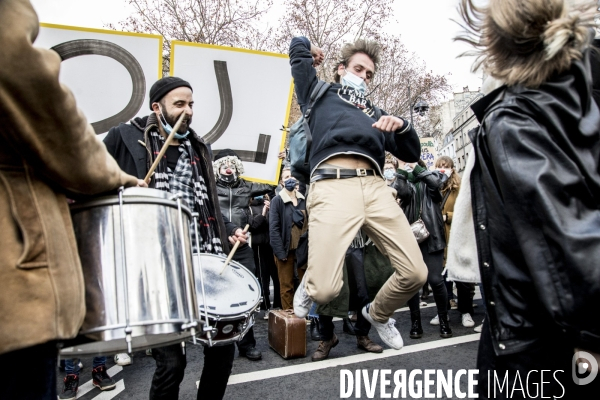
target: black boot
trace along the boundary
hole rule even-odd
[[[423,333],[423,331],[421,323],[421,319],[420,310],[416,310],[418,311],[411,312],[411,323],[410,338],[415,339],[421,338]]]
[[[449,338],[453,336],[452,331],[449,324],[447,313],[445,314],[439,314],[440,330],[440,336],[443,338]]]
[[[310,317],[310,331],[311,339],[314,341],[321,341],[321,337],[319,324],[317,319],[313,317]]]
[[[343,332],[350,335],[356,336],[356,334],[354,330],[354,327],[349,319],[350,318],[344,318],[343,321]]]

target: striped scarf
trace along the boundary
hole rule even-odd
[[[209,176],[205,165],[194,151],[189,139],[185,139],[179,146],[180,156],[174,171],[168,169],[166,156],[160,161],[152,177],[154,188],[176,194],[182,194],[182,203],[186,205],[193,211],[199,214],[198,224],[200,249],[196,249],[195,230],[192,222],[190,226],[193,252],[203,252],[215,254],[224,254],[219,234],[218,224],[212,212],[215,208],[211,201],[204,176]],[[147,132],[146,139],[146,145],[152,157],[148,157],[148,170],[164,144],[166,140],[154,129]]]

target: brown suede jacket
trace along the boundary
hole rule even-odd
[[[77,334],[85,313],[84,283],[69,211],[65,194],[94,194],[111,190],[123,185],[128,186],[136,185],[136,178],[122,172],[76,106],[72,93],[58,82],[61,58],[55,52],[32,47],[40,24],[29,0],[0,0],[0,244],[0,280],[2,287],[0,294],[0,354],[59,339],[70,338]]]

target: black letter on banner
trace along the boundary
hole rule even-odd
[[[218,119],[215,125],[203,138],[206,143],[212,144],[218,140],[225,132],[231,120],[233,111],[233,102],[230,82],[228,73],[227,64],[225,61],[220,61],[214,60],[214,68],[218,86],[219,92],[221,111]]]
[[[133,55],[122,47],[108,41],[89,39],[82,39],[61,43],[51,48],[58,53],[63,61],[75,57],[85,55],[97,55],[109,57],[120,63],[126,68],[130,75],[132,80],[132,94],[129,102],[123,110],[111,117],[92,123],[92,126],[97,134],[105,132],[122,122],[127,122],[137,114],[143,104],[145,97],[146,84],[143,70],[139,63]]]
[[[214,60],[214,67],[218,85],[221,109],[219,117],[215,125],[203,138],[206,143],[213,144],[223,135],[228,127],[232,117],[233,111],[233,101],[231,87],[227,66],[227,62]],[[233,149],[238,155],[242,161],[252,162],[265,164],[266,162],[270,140],[270,135],[260,134],[256,151],[242,150]],[[217,154],[219,150],[213,149],[213,154]]]
[[[260,134],[256,151],[241,150],[231,149],[239,155],[240,160],[250,162],[265,164],[267,159],[269,145],[271,136],[269,135]],[[220,150],[218,149],[213,150],[213,154],[218,154]]]

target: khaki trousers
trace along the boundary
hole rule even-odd
[[[343,263],[346,252],[352,241],[361,227],[382,253],[388,257],[395,271],[379,291],[370,307],[370,315],[376,322],[386,322],[393,313],[410,299],[426,283],[428,271],[407,219],[395,200],[395,190],[387,186],[382,178],[377,176],[369,176],[343,179],[326,179],[311,183],[307,204],[309,215],[309,244],[308,265],[306,273],[306,291],[310,298],[319,304],[325,304],[337,297],[343,285]]]

